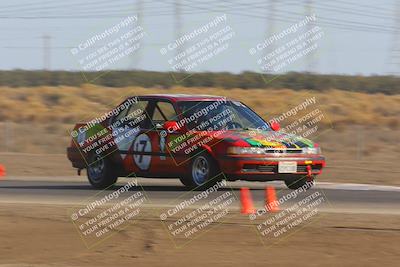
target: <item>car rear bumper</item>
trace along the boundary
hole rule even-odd
[[[86,168],[87,164],[86,165],[86,160],[81,153],[80,150],[74,147],[68,147],[67,150],[67,157],[71,162],[73,167],[76,168],[81,169]]]

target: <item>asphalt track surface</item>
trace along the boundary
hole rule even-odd
[[[99,191],[92,188],[83,176],[79,177],[10,177],[0,181],[0,203],[41,204],[50,205],[54,204],[69,205],[84,205],[90,199],[97,199],[110,194],[131,180],[121,177],[116,185],[108,190]],[[400,187],[372,185],[352,184],[317,183],[313,188],[301,194],[302,199],[318,191],[326,201],[320,206],[320,211],[333,212],[380,214],[400,214]],[[144,205],[155,207],[172,207],[182,199],[188,199],[200,193],[195,191],[186,191],[178,179],[148,179],[138,178],[137,181],[140,186],[130,190],[127,194],[133,194],[139,190],[144,190],[149,201]],[[249,187],[256,208],[262,208],[264,204],[265,186],[270,185],[276,187],[277,197],[280,198],[294,191],[288,190],[282,182],[228,182],[227,185],[214,194],[220,195],[227,191],[233,192],[236,198],[235,202],[230,207],[234,209],[240,209],[240,187]],[[297,200],[289,199],[283,204],[282,208],[293,204],[301,198],[297,196]],[[193,207],[199,206],[206,202],[200,200]]]

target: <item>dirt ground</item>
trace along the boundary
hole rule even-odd
[[[110,266],[206,266],[211,264],[221,266],[241,266],[250,264],[254,266],[375,266],[397,266],[400,259],[399,243],[400,237],[399,216],[385,215],[327,214],[284,240],[271,246],[263,246],[251,226],[245,223],[247,219],[240,216],[218,226],[181,248],[175,248],[160,221],[150,213],[145,217],[92,248],[86,248],[67,214],[68,206],[15,206],[11,204],[1,204],[0,209],[0,266]]]

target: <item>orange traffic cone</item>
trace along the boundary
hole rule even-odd
[[[245,187],[243,188],[241,188],[241,194],[240,192],[241,198],[241,213],[244,214],[254,214],[255,212],[255,210],[251,195],[249,188]]]
[[[277,201],[275,188],[271,186],[267,186],[265,190],[265,206],[267,210],[267,211],[274,212],[279,211],[279,202]]]
[[[6,174],[5,167],[2,165],[0,165],[0,177],[7,175]]]

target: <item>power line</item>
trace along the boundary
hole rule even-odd
[[[336,23],[342,20],[331,20],[335,22],[331,22],[327,19],[322,19],[326,21],[318,22],[318,25],[325,25],[334,28],[344,29],[349,30],[358,30],[374,32],[381,32],[392,33],[394,30],[389,30],[384,26],[380,25],[364,24],[357,22],[360,25],[354,25],[343,23]],[[274,18],[279,21],[288,22],[292,23],[298,21],[299,17],[290,17],[286,14],[293,14],[297,16],[302,17],[303,14],[296,12],[292,12],[285,10],[286,11],[279,10],[275,10],[284,14],[278,16]],[[255,12],[251,14],[240,12],[229,12],[230,14],[248,17],[255,18],[261,18],[266,19],[265,15],[261,15]],[[201,7],[189,5],[187,6],[213,11],[206,7]],[[255,6],[251,4],[245,4],[246,7],[251,7],[262,8],[259,6]],[[187,2],[193,3],[193,1],[187,0]],[[182,5],[188,5],[184,4]]]
[[[362,7],[367,9],[371,9],[375,12],[376,12],[378,8],[375,6],[373,6],[365,4],[359,3],[359,1],[356,3],[350,3],[346,1],[342,0],[335,0],[335,2],[343,3],[343,4],[357,7],[358,8]],[[386,7],[379,6],[379,10],[385,11],[392,12],[392,9],[384,8]]]
[[[34,6],[38,4],[54,3],[54,0],[49,0],[47,1],[42,1],[31,3],[17,4],[5,6],[0,6],[1,9],[3,9],[15,7],[19,7],[24,6],[24,7],[28,6],[32,6],[32,5]]]
[[[91,11],[121,11],[121,9],[116,10],[109,7],[118,7],[118,5],[114,2],[119,1],[127,1],[125,0],[116,0],[111,3],[108,1],[95,1],[87,2],[83,3],[79,3],[79,5],[68,3],[69,4],[64,4],[49,2],[57,5],[32,8],[26,8],[24,5],[23,8],[15,11],[27,10],[25,11],[31,12],[36,10],[43,11],[49,9],[54,9],[61,8],[60,11],[65,11],[65,7],[76,7],[82,9],[82,7],[89,6]],[[243,7],[247,7],[264,8],[267,6],[259,5],[266,2],[264,0],[259,2],[252,2],[244,4],[237,3],[235,2],[231,2],[232,5],[228,7],[237,7],[241,9]],[[333,10],[337,10],[344,13],[361,14],[356,12],[349,11],[346,9],[335,7]],[[298,3],[298,1],[279,1],[278,4],[284,5],[289,4]],[[200,5],[210,5],[211,3],[215,3],[215,1],[201,2],[195,2],[195,4]],[[362,13],[365,16],[369,15],[373,16],[377,13],[376,9],[373,14]],[[160,7],[159,3],[155,8],[157,10],[162,10],[163,6]],[[87,10],[77,10],[73,13],[78,15],[81,11],[85,11]],[[126,10],[126,5],[120,7],[124,10]],[[154,4],[152,3],[156,3],[152,1],[147,3]],[[1,12],[8,11],[3,9]],[[171,2],[167,2],[166,4],[171,4]],[[333,7],[328,5],[331,9]],[[20,16],[21,17],[28,17],[26,16]],[[227,7],[226,5],[223,7]]]
[[[382,29],[388,27],[384,25],[373,24],[360,22],[356,21],[352,21],[340,19],[329,19],[322,17],[318,16],[319,21],[320,20],[324,20],[328,22],[332,21],[337,22],[341,22],[349,24],[349,25],[354,24],[361,26],[373,27],[382,28]],[[282,16],[289,14],[291,14],[302,17],[303,15],[302,13],[293,11],[285,10],[284,11],[282,10],[277,9],[277,11],[283,14]],[[254,5],[249,3],[244,6],[258,8],[262,8],[265,6]],[[228,2],[230,1],[226,1],[224,2]],[[188,1],[191,2],[193,1]],[[255,13],[258,14],[260,13]]]
[[[353,10],[355,9],[350,10],[348,9],[330,5],[325,3],[318,3],[318,2],[314,4],[316,5],[322,10],[334,11],[336,13],[344,14],[348,14],[366,17],[373,18],[386,19],[390,19],[391,16],[393,16],[393,12],[388,13],[384,12],[383,13],[378,10],[379,11],[371,12],[363,12],[360,10]]]
[[[393,27],[388,27],[381,25],[344,20],[335,20],[324,18],[320,18],[318,24],[333,28],[356,31],[375,32],[393,33]],[[187,14],[192,14],[203,13],[198,10],[216,12],[226,12],[230,14],[254,18],[264,19],[266,18],[265,14],[259,15],[260,13],[255,12],[250,14],[241,12],[228,12],[227,7],[229,8],[233,6],[219,5],[216,7],[219,9],[198,6],[199,2],[187,1],[195,4],[194,6],[186,3],[178,3],[182,7],[188,7],[196,9],[196,12],[187,12],[185,13],[181,12],[182,15]],[[101,14],[97,13],[95,15],[91,13],[83,14],[82,15],[62,16],[35,16],[37,17],[29,16],[0,16],[0,18],[31,19],[92,19],[108,17],[118,17],[128,15],[128,13]],[[276,11],[284,14],[274,18],[278,21],[294,23],[299,18],[289,17],[288,14],[300,15],[302,13],[278,10]],[[259,6],[250,3],[241,5],[237,3],[237,7],[242,9],[250,7],[258,8]],[[173,15],[170,13],[146,13],[145,16],[166,16]]]
[[[42,11],[60,8],[63,8],[60,10],[65,10],[66,7],[76,7],[80,9],[83,7],[88,6],[93,6],[93,4],[99,5],[102,4],[110,4],[110,0],[105,0],[101,1],[95,0],[97,1],[92,1],[81,3],[75,4],[77,3],[66,3],[60,2],[62,3],[55,3],[54,1],[44,2],[46,3],[50,3],[54,5],[28,7],[25,5],[21,5],[19,8],[8,10],[6,8],[2,8],[0,11],[4,13],[3,11],[10,12],[8,11],[15,12],[19,12],[28,11],[28,12],[37,10]],[[125,1],[123,0],[115,0],[112,2],[121,1]],[[71,0],[74,1],[78,1],[76,0]]]

